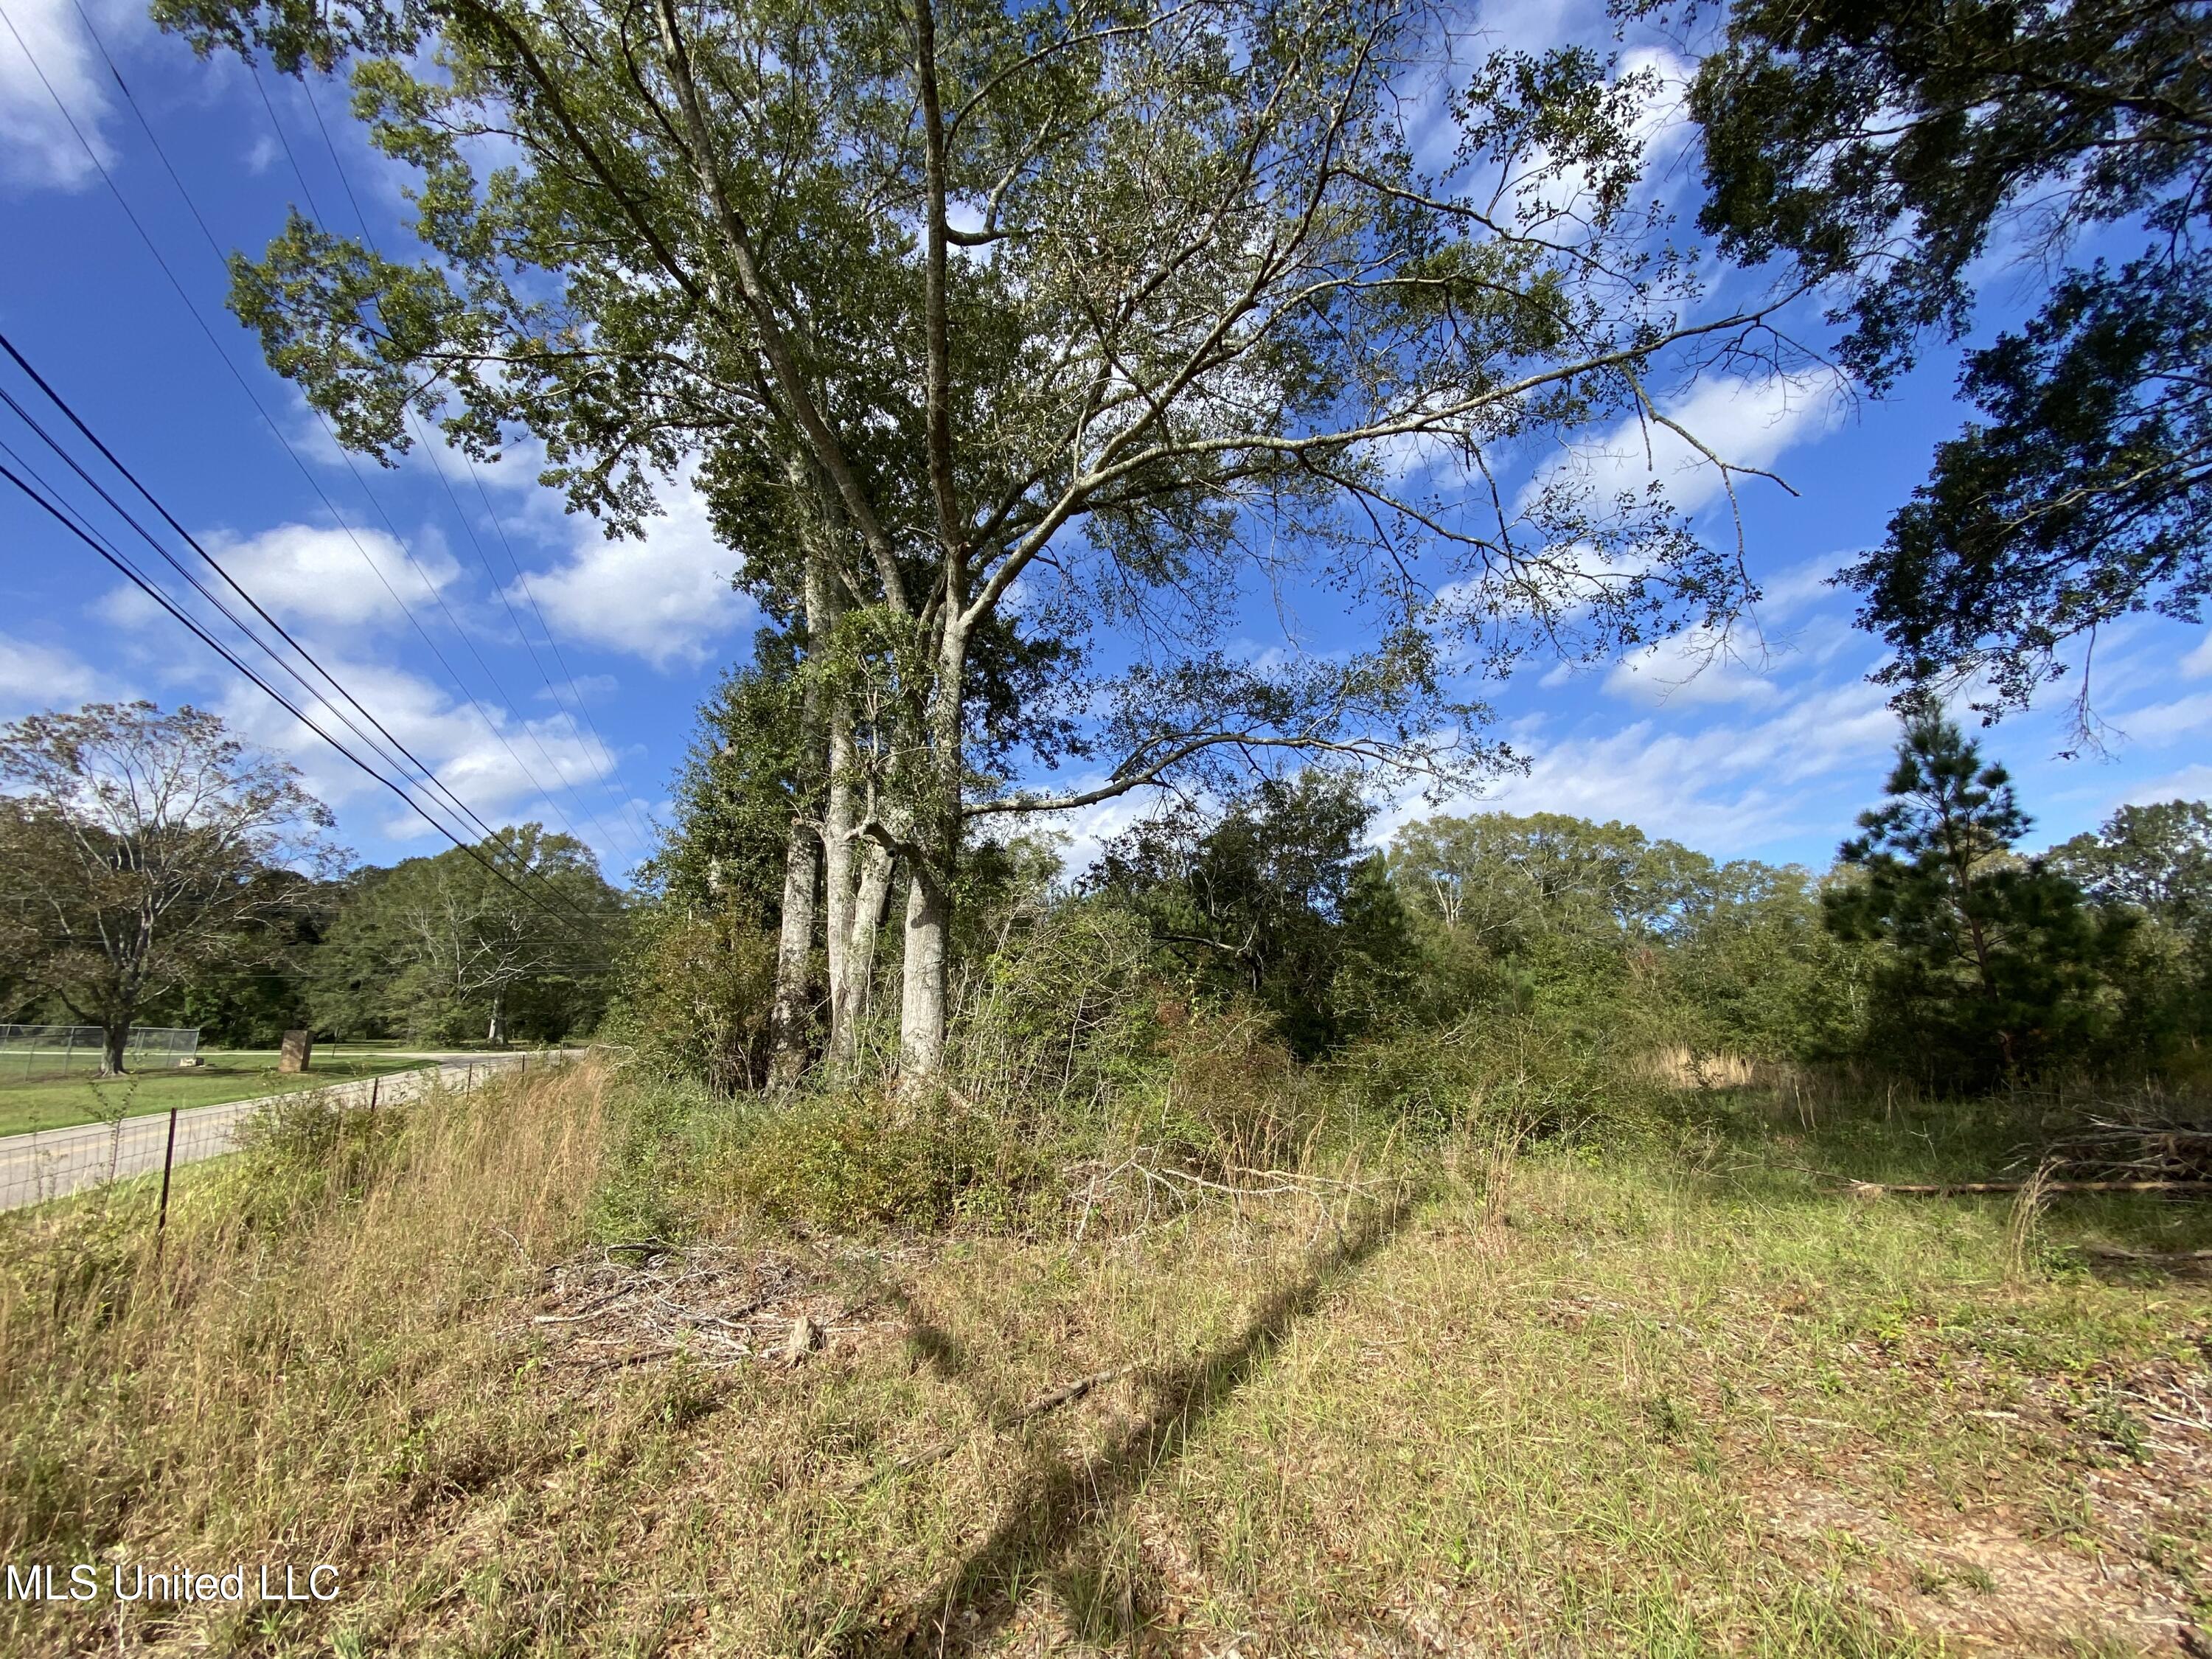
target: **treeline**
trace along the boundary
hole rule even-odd
[[[404,860],[392,866],[361,865],[334,879],[311,881],[274,873],[285,895],[256,930],[241,935],[189,981],[142,1006],[138,1024],[196,1026],[211,1046],[272,1048],[285,1030],[310,1029],[324,1040],[401,1039],[427,1045],[545,1043],[593,1032],[610,1000],[624,896],[602,878],[591,849],[577,839],[533,823],[501,828],[483,845]]]
[[[582,842],[531,823],[389,867],[357,866],[330,841],[331,814],[301,787],[294,768],[238,742],[216,716],[187,707],[170,713],[143,702],[44,713],[0,727],[0,1012],[12,1022],[93,1024],[106,1032],[106,1067],[118,1071],[131,1025],[197,1026],[210,1044],[265,1047],[295,1027],[338,1038],[400,1037],[422,1042],[553,1041],[594,1028],[607,1001],[624,906]]]
[[[1629,826],[1547,813],[1430,817],[1374,848],[1375,808],[1355,773],[1308,767],[1206,801],[1178,800],[1106,843],[1091,867],[1070,877],[1049,836],[978,842],[968,848],[951,966],[954,1073],[974,1045],[963,1028],[1024,1002],[1038,1037],[1077,1044],[1103,1000],[1129,1010],[1241,1010],[1259,1017],[1291,1055],[1312,1061],[1370,1039],[1510,1019],[1585,1049],[1711,1061],[1838,1066],[1954,1092],[2070,1075],[2142,1077],[2193,1069],[2212,1018],[2212,808],[2195,801],[2121,808],[2102,827],[2036,856],[2020,849],[2030,825],[2008,778],[1948,720],[1923,711],[1908,720],[1886,794],[1826,872],[1710,855]],[[651,872],[662,896],[638,918],[614,1026],[653,1064],[734,1090],[778,1080],[779,1032],[799,1031],[799,1063],[895,1065],[900,955],[878,926],[906,898],[896,867],[887,868],[844,963],[820,950],[779,969],[779,941],[789,939],[779,792],[743,736],[759,713],[760,678],[738,672],[710,704],[678,793],[678,823]],[[875,1010],[837,1034],[828,1012],[833,971]],[[779,996],[794,982],[804,991],[795,1012]]]

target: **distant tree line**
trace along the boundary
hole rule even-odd
[[[403,1038],[424,1042],[550,1041],[593,1029],[605,1004],[624,903],[582,843],[532,823],[501,830],[474,850],[457,847],[386,867],[356,866],[329,840],[331,813],[303,789],[295,769],[232,738],[216,716],[187,707],[169,713],[140,702],[38,714],[0,727],[0,1017],[20,1022],[93,1024],[103,1030],[106,1069],[118,1072],[132,1024],[197,1026],[209,1043],[270,1047],[285,1030],[306,1027],[333,1038]]]
[[[1018,937],[1044,917],[1133,920],[1147,943],[1144,999],[1253,1010],[1296,1055],[1316,1060],[1372,1036],[1505,1018],[1535,1021],[1570,1042],[1711,1059],[1850,1066],[1943,1091],[1974,1091],[2063,1074],[2136,1077],[2193,1069],[2212,1024],[2212,806],[2189,801],[2121,807],[2102,827],[2034,855],[2020,849],[2031,824],[2006,774],[1938,711],[1911,709],[1885,793],[1826,870],[1712,856],[1628,825],[1551,813],[1437,816],[1410,823],[1377,846],[1374,799],[1355,770],[1308,767],[1216,795],[1182,797],[1107,842],[1088,868],[1070,876],[1051,837],[975,838],[963,852],[963,983],[977,987],[1019,969]],[[617,1018],[626,1039],[671,1067],[736,1089],[773,1081],[786,806],[773,746],[756,741],[770,684],[757,666],[735,671],[704,708],[664,851],[646,870],[659,900],[637,913]],[[872,975],[896,987],[896,941],[876,937]],[[903,878],[888,867],[872,914],[894,915]],[[879,1017],[872,1040],[885,1054],[892,1036]]]

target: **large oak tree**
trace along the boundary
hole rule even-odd
[[[1443,19],[1390,0],[162,0],[157,14],[207,48],[264,49],[287,70],[351,64],[357,106],[385,152],[418,171],[417,249],[404,261],[302,219],[236,274],[235,305],[349,443],[388,454],[421,417],[485,453],[521,428],[545,440],[552,480],[620,531],[647,511],[652,478],[702,455],[700,477],[753,582],[798,625],[825,760],[819,813],[792,842],[793,896],[812,890],[811,843],[823,854],[833,1005],[869,875],[895,858],[906,873],[901,1046],[908,1073],[927,1079],[942,1064],[950,911],[962,844],[984,818],[1069,807],[1284,751],[1345,757],[1448,785],[1498,757],[1447,687],[1455,670],[1504,668],[1531,645],[1609,650],[1674,610],[1723,616],[1745,592],[1736,562],[1692,539],[1656,493],[1599,499],[1569,471],[1516,488],[1533,448],[1626,416],[1670,427],[1666,392],[1708,363],[1765,357],[1765,314],[1704,308],[1685,266],[1652,250],[1636,189],[1646,85],[1576,51],[1456,64]],[[1012,787],[1018,755],[980,744],[979,659],[994,642],[1074,649],[1105,626],[1134,659],[1073,699],[1094,782],[1053,794]],[[1290,567],[1340,587],[1370,642],[1349,656],[1257,664],[1227,649],[1239,584]],[[1442,158],[1416,163],[1417,130],[1442,118]],[[1048,710],[1048,751],[1072,732]]]

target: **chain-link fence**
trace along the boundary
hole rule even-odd
[[[436,1086],[465,1092],[507,1073],[528,1073],[579,1056],[583,1050],[556,1050],[446,1060],[407,1071],[245,1101],[165,1110],[0,1138],[0,1211],[46,1202],[117,1182],[142,1177],[158,1179],[165,1193],[173,1168],[238,1151],[240,1132],[270,1100],[319,1100],[331,1106],[373,1109],[404,1104]]]
[[[0,1024],[0,1081],[21,1081],[100,1069],[104,1055],[105,1033],[96,1025]],[[185,1064],[197,1055],[200,1039],[199,1028],[160,1028],[132,1026],[125,1047],[125,1068],[149,1069]]]

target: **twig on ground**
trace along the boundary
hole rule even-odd
[[[1091,1390],[1141,1370],[1140,1365],[1130,1364],[1091,1373],[1054,1389],[991,1425],[1000,1433],[1007,1432],[1039,1416],[1077,1401]],[[965,1441],[957,1439],[902,1459],[891,1466],[890,1474],[905,1474],[935,1463],[952,1455]]]
[[[1013,1428],[1031,1419],[1078,1400],[1091,1390],[1136,1371],[1139,1367],[1133,1364],[1109,1369],[1079,1377],[1042,1396],[1009,1416],[999,1426],[1003,1430]]]
[[[1871,1199],[1887,1195],[1948,1196],[2019,1193],[2032,1184],[2031,1181],[1984,1182],[1943,1183],[1884,1183],[1851,1180],[1849,1186],[1853,1196]],[[2212,1180],[2148,1180],[2142,1181],[2047,1181],[2039,1183],[2044,1192],[2114,1192],[2153,1191],[2212,1192]]]

